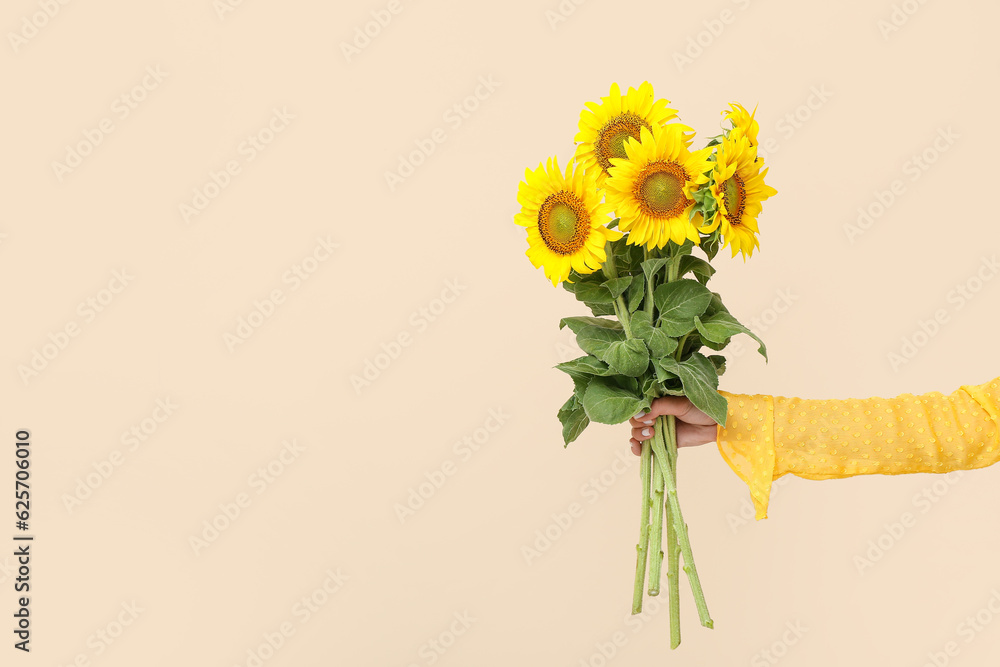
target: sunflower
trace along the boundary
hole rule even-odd
[[[601,105],[587,101],[586,108],[580,113],[579,130],[573,141],[580,142],[575,156],[588,170],[597,172],[597,185],[602,188],[610,170],[612,158],[627,158],[623,143],[630,137],[639,139],[641,128],[651,129],[664,126],[669,120],[677,118],[676,110],[667,107],[669,100],[662,99],[656,100],[651,83],[645,82],[636,89],[630,87],[626,95],[622,95],[617,83],[611,85],[609,96],[601,98]],[[690,137],[685,136],[686,145],[690,145],[693,138],[693,131],[690,127],[681,125],[683,129],[691,131]]]
[[[571,268],[581,274],[590,274],[601,268],[606,259],[605,242],[620,239],[623,233],[605,227],[611,207],[602,201],[593,174],[585,171],[582,165],[570,163],[563,175],[555,158],[549,158],[545,165],[540,164],[536,170],[525,169],[525,180],[519,183],[518,200],[522,207],[514,219],[515,223],[527,228],[528,249],[526,254],[536,269],[544,265],[545,274],[555,286],[568,278]]]
[[[730,131],[730,135],[735,132],[746,136],[751,146],[754,147],[758,146],[757,137],[759,126],[754,117],[756,110],[756,105],[753,112],[749,112],[739,103],[731,102],[729,111],[724,110],[721,112],[727,120],[731,122],[733,127]]]
[[[642,129],[639,140],[629,139],[624,145],[629,159],[611,158],[612,166],[606,184],[606,198],[620,218],[619,229],[629,232],[626,243],[637,245],[646,244],[647,248],[661,248],[671,241],[679,245],[689,238],[697,245],[700,240],[698,226],[690,219],[690,212],[695,202],[692,198],[693,189],[709,181],[706,173],[712,169],[712,163],[707,160],[713,149],[707,148],[694,152],[688,151],[681,125],[673,124],[664,128]]]
[[[768,170],[756,154],[756,148],[747,137],[736,131],[719,145],[710,188],[711,193],[718,209],[711,224],[702,228],[702,232],[712,232],[721,225],[721,232],[726,244],[731,247],[733,258],[739,252],[743,254],[744,261],[759,246],[757,218],[762,209],[761,202],[778,192],[763,182]]]

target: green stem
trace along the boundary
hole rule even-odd
[[[679,267],[679,262],[682,255],[679,248],[675,250],[668,263],[668,282],[673,282],[678,279]]]
[[[679,573],[680,547],[671,512],[668,504],[666,509],[667,515],[668,586],[670,625],[671,649],[677,648],[681,642],[680,633]],[[667,424],[668,428],[666,436],[668,461],[675,487],[676,485],[676,467],[677,463],[675,419],[672,415],[668,417]]]
[[[656,420],[653,444],[654,462],[659,465],[665,482],[667,501],[670,505],[671,514],[684,562],[683,568],[687,574],[702,625],[709,628],[713,627],[696,567],[691,547],[686,523],[684,522],[678,499],[675,472],[675,462],[670,459],[665,447],[662,434],[667,430],[667,420],[661,414]]]
[[[625,305],[624,300],[620,294],[613,303],[617,319],[622,325],[627,338],[630,339],[633,337],[631,333],[630,322],[628,315],[628,310]],[[618,277],[613,252],[609,241],[605,246],[606,256],[606,260],[602,268],[605,275],[610,281]]]
[[[652,531],[650,541],[652,551],[650,555],[651,559],[649,579],[649,588],[648,592],[651,597],[659,594],[661,578],[661,569],[663,560],[662,539],[664,499],[664,478],[660,467],[656,466],[653,470],[653,493],[651,501],[651,511],[655,512],[655,517],[652,521]]]
[[[632,614],[638,614],[642,612],[643,591],[645,580],[649,534],[650,496],[650,489],[652,458],[651,444],[647,440],[642,446],[640,473],[643,496],[640,529],[640,537],[637,546],[637,557],[632,609]]]
[[[679,362],[682,355],[682,352],[687,339],[690,334],[690,331],[688,334],[684,334],[680,340],[675,354],[675,359]]]
[[[644,305],[644,309],[652,316],[654,307],[653,294],[653,279],[654,275],[651,275],[646,282],[647,294]],[[644,257],[644,261],[650,259],[651,255],[647,247],[643,246]]]
[[[668,520],[667,540],[668,568],[668,588],[670,623],[671,648],[676,649],[680,643],[680,612],[679,591],[681,546],[678,537],[677,520],[680,516],[679,511],[675,514],[668,501],[666,509]],[[665,448],[672,486],[676,491],[676,468],[677,458],[675,420],[674,416],[667,416],[667,432],[661,436],[665,442]],[[678,280],[680,258],[683,254],[678,250],[672,255],[668,264],[668,283]],[[687,334],[680,339],[675,357],[679,362],[687,338]],[[660,424],[657,433],[661,432],[662,424]]]
[[[628,315],[628,311],[621,295],[619,295],[614,304],[617,319],[621,322],[627,339],[633,338],[630,326],[630,319]]]
[[[606,259],[602,267],[606,277],[610,279],[613,279],[617,277],[616,267],[614,255],[611,243],[609,240],[605,246]]]

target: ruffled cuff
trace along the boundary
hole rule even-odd
[[[728,413],[725,426],[717,426],[717,441],[720,454],[733,471],[747,484],[754,504],[756,520],[767,518],[767,510],[775,463],[773,401],[770,395],[753,395],[733,394],[719,391],[728,401]]]
[[[989,382],[979,385],[963,385],[959,388],[969,394],[992,419],[994,426],[1000,427],[1000,410],[998,410],[998,402],[1000,402],[1000,377]]]

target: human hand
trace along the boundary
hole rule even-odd
[[[649,413],[641,413],[630,419],[632,430],[630,442],[632,452],[637,455],[641,455],[642,442],[654,436],[654,425],[656,417],[662,415],[675,415],[676,421],[677,447],[700,445],[717,441],[717,423],[702,411],[694,406],[686,396],[667,396],[654,399]]]

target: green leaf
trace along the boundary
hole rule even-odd
[[[655,284],[654,278],[671,259],[667,257],[659,257],[643,261],[641,265],[647,283]]]
[[[722,376],[726,369],[726,358],[721,355],[709,355],[707,358],[712,362],[715,367],[718,376]]]
[[[738,333],[744,333],[754,338],[759,344],[758,350],[767,360],[766,346],[758,336],[749,329],[740,323],[728,313],[720,312],[701,322],[696,318],[696,326],[703,337],[717,343],[722,343],[728,338]]]
[[[727,338],[724,342],[719,343],[706,339],[704,336],[700,335],[698,337],[704,346],[712,350],[719,351],[723,351],[727,346],[730,341],[731,340]]]
[[[639,384],[637,378],[618,374],[607,376],[604,380],[611,383],[619,388],[623,389],[634,395],[638,395],[639,391]]]
[[[603,378],[595,378],[586,391],[583,401],[583,406],[587,416],[592,421],[604,424],[619,424],[626,421],[639,412],[649,408],[649,401],[609,382]]]
[[[639,338],[648,343],[653,330],[651,313],[647,312],[643,310],[633,313],[630,318],[630,326],[633,336]]]
[[[665,332],[669,337],[679,338],[695,330],[695,326],[693,318],[689,318],[685,321],[675,321],[661,320],[658,328]]]
[[[704,315],[706,316],[710,316],[720,312],[730,313],[722,301],[720,293],[713,292],[712,300],[709,305],[709,306]]]
[[[691,354],[698,351],[702,348],[703,344],[702,338],[698,335],[688,335],[685,339],[683,348],[678,358],[686,359]]]
[[[731,322],[725,318],[727,318],[726,314],[721,313],[710,317],[704,322],[699,318],[695,317],[695,324],[698,331],[705,340],[715,343],[724,343],[733,335],[740,332],[740,328],[734,328]]]
[[[590,283],[600,283],[604,281],[605,277],[602,272],[593,272],[584,274],[578,273],[575,269],[571,269],[568,280],[573,282],[571,284]]]
[[[606,360],[605,356],[608,349],[614,342],[621,342],[625,340],[625,333],[598,327],[590,327],[577,334],[577,343],[582,350],[599,358]]]
[[[721,237],[718,229],[707,239],[701,242],[701,246],[702,250],[706,255],[710,262],[717,255],[721,242]]]
[[[606,351],[612,342],[625,341],[625,334],[619,322],[609,319],[580,316],[560,319],[560,328],[567,324],[576,334],[578,344],[582,350],[603,360]]]
[[[569,373],[570,376],[573,382],[574,386],[573,392],[576,397],[581,400],[586,390],[594,376],[590,375],[574,373]]]
[[[662,320],[677,322],[692,320],[694,316],[703,314],[712,300],[712,292],[698,281],[689,279],[679,279],[679,280],[656,287],[654,294],[654,301]]]
[[[667,335],[662,328],[657,328],[652,330],[650,337],[647,343],[650,349],[651,355],[655,358],[665,357],[673,354],[676,350],[678,346],[678,340]]]
[[[658,383],[663,383],[669,380],[678,377],[663,369],[664,368],[657,362],[660,360],[654,360],[653,366],[655,377]]]
[[[718,382],[718,376],[713,363],[699,353],[695,353],[689,358],[679,364],[679,372],[685,394],[693,404],[721,425],[725,424],[728,406],[727,401],[716,389]]]
[[[743,332],[755,339],[759,343],[758,352],[764,357],[766,362],[768,361],[767,352],[766,347],[762,340],[754,333],[751,330],[747,329]]]
[[[610,375],[614,373],[604,362],[593,356],[588,355],[555,365],[556,368],[571,375],[574,374],[604,376]]]
[[[579,436],[589,424],[590,421],[582,405],[575,394],[558,410],[558,417],[563,427],[564,447],[579,437]]]
[[[617,226],[620,220],[620,218],[615,218],[606,225],[607,228],[611,229],[615,229]]]
[[[629,274],[636,274],[640,272],[641,264],[644,260],[645,253],[642,245],[633,244],[629,245],[630,251],[630,260],[629,265],[630,269]]]
[[[632,245],[627,243],[627,236],[619,239],[611,243],[611,251],[613,252],[618,276],[630,275],[637,272],[638,264],[636,260],[642,262],[642,257],[641,246]],[[635,252],[638,251],[638,258]]]
[[[620,295],[626,290],[632,281],[632,276],[625,276],[609,280],[602,285],[611,295],[612,299],[616,299]]]
[[[709,381],[709,383],[712,387],[717,389],[718,385],[718,375],[716,371],[715,366],[708,358],[700,353],[696,352],[680,363],[698,368]]]
[[[602,357],[614,370],[626,376],[637,377],[644,374],[649,364],[649,353],[646,346],[642,340],[633,338],[628,340],[611,343]]]
[[[627,294],[628,309],[629,313],[634,313],[642,306],[645,293],[645,276],[638,273],[632,276],[632,280],[629,286]]]
[[[660,328],[653,328],[650,314],[644,311],[639,311],[632,316],[630,323],[632,334],[643,341],[649,347],[651,356],[655,358],[671,355],[675,352],[679,342]]]
[[[583,330],[589,327],[597,327],[611,329],[609,330],[623,331],[622,325],[616,320],[606,318],[582,316],[575,316],[560,319],[559,328],[561,329],[567,325],[574,333],[578,334]]]
[[[766,346],[765,345],[761,338],[748,328],[737,322],[742,329],[742,333],[748,335],[758,342],[759,346],[758,351],[765,359],[765,361],[768,361]]]
[[[679,279],[679,280],[656,287],[654,294],[654,301],[660,316],[659,324],[669,336],[679,337],[695,329],[694,316],[703,314],[712,300],[712,292],[698,281],[689,279]]]
[[[680,363],[671,357],[656,358],[656,362],[661,368],[674,377],[680,377]]]
[[[616,313],[613,302],[601,303],[589,302],[585,301],[584,303],[591,311],[594,316],[598,317],[611,315],[615,315]]]
[[[680,259],[678,276],[681,277],[687,273],[692,272],[696,279],[704,285],[707,284],[708,280],[713,276],[716,270],[706,261],[694,255],[685,255]]]
[[[587,274],[580,274],[571,269],[569,280],[562,282],[563,288],[572,293],[581,301],[597,316],[614,314],[613,301],[608,299],[608,291],[600,288],[606,277],[600,271]]]
[[[643,396],[651,400],[659,396],[661,388],[656,378],[651,376],[647,376],[643,379],[642,390]]]
[[[577,284],[575,291],[576,298],[581,301],[596,303],[611,303],[614,299],[609,290],[603,289],[602,284],[591,282],[581,282]]]
[[[570,377],[574,385],[573,392],[576,397],[581,400],[590,382],[596,375],[571,367],[559,368],[567,373]],[[580,359],[586,359],[585,356]],[[608,371],[610,374],[614,371]]]

